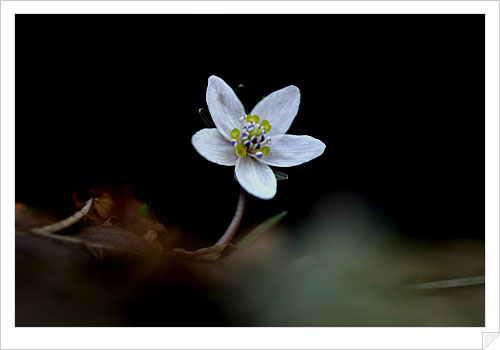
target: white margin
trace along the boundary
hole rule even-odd
[[[1,167],[2,172],[1,183],[1,292],[1,349],[62,349],[71,348],[88,349],[97,348],[148,349],[171,348],[183,349],[196,348],[218,349],[241,348],[282,348],[295,349],[312,348],[321,349],[332,348],[355,349],[480,349],[482,345],[482,332],[499,332],[499,96],[499,3],[495,1],[410,1],[406,2],[384,1],[357,1],[353,2],[303,1],[235,2],[231,1],[145,2],[120,1],[86,2],[37,1],[7,2],[1,4]],[[154,328],[14,328],[14,321],[14,161],[14,17],[15,13],[339,13],[486,13],[486,248],[486,327],[460,328],[411,328],[395,327],[373,328]]]

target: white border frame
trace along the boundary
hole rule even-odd
[[[495,1],[355,1],[351,2],[309,1],[189,1],[185,2],[173,1],[166,2],[152,1],[76,1],[72,2],[52,1],[2,1],[1,6],[1,128],[1,287],[1,349],[64,349],[69,348],[90,349],[97,348],[148,349],[171,348],[183,349],[196,348],[218,349],[241,348],[284,348],[295,349],[312,348],[319,349],[332,348],[355,349],[482,349],[482,332],[499,332],[499,94],[499,3]],[[31,328],[14,328],[14,185],[15,181],[14,168],[14,18],[16,13],[213,13],[298,13],[313,13],[358,14],[443,13],[450,14],[473,13],[486,15],[486,279],[486,327],[457,328],[421,327],[409,328],[400,327],[362,328],[348,327],[316,328]]]

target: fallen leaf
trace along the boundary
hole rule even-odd
[[[223,245],[217,245],[199,249],[194,251],[188,251],[182,248],[177,248],[173,249],[166,254],[173,257],[185,258],[206,261],[220,261],[228,258],[238,250],[237,246],[230,244],[225,244]]]
[[[117,223],[120,227],[129,228],[139,236],[144,237],[148,231],[153,230],[157,233],[157,242],[161,244],[166,249],[171,249],[178,237],[173,230],[166,228],[158,219],[154,213],[149,209],[145,214],[143,209],[144,203],[134,198],[130,197],[121,205],[121,212],[116,212],[115,214],[118,218]]]
[[[27,205],[23,203],[15,202],[15,224],[16,230],[27,231],[35,227],[40,227],[45,226],[58,221],[60,219],[52,215],[51,215],[44,211]]]
[[[154,246],[158,248],[159,251],[163,251],[163,247],[161,243],[158,240],[158,233],[153,229],[151,229],[146,232],[146,233],[142,238],[150,243]]]
[[[139,237],[144,237],[148,232],[152,230],[156,233],[156,237],[152,244],[163,249],[171,249],[178,237],[176,231],[168,230],[158,219],[150,209],[150,203],[144,203],[131,196],[131,189],[126,188],[121,191],[113,190],[106,192],[102,190],[90,190],[89,194],[100,197],[94,199],[94,202],[89,212],[85,217],[85,224],[89,227],[96,227],[98,226],[123,228],[133,232]],[[81,206],[81,201],[74,195],[74,201],[77,206]]]
[[[114,202],[110,194],[106,193],[97,198],[94,199],[92,206],[87,214],[84,219],[87,225],[92,226],[97,226],[101,225],[107,221],[111,216],[112,211],[114,207]]]
[[[123,228],[102,226],[85,227],[72,237],[80,239],[87,243],[92,244],[92,243],[101,244],[120,250],[122,250],[138,254],[144,256],[157,256],[163,249],[157,245],[136,235],[135,233]]]

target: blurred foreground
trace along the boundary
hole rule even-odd
[[[326,197],[317,205],[309,219],[294,227],[287,227],[285,221],[264,233],[244,247],[237,244],[189,252],[179,247],[187,246],[181,228],[161,224],[145,204],[126,196],[101,194],[100,201],[94,201],[92,209],[80,222],[65,230],[48,235],[30,233],[30,229],[61,220],[21,204],[16,204],[16,326],[477,326],[484,326],[484,283],[477,283],[469,286],[415,290],[410,287],[420,283],[484,275],[484,241],[460,239],[422,241],[403,237],[391,223],[360,197],[349,194]],[[84,204],[75,199],[78,209]]]

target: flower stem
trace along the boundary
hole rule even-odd
[[[221,245],[226,244],[231,242],[235,236],[238,228],[241,222],[245,207],[245,191],[240,186],[240,193],[238,202],[236,210],[233,218],[231,222],[227,228],[225,232],[221,237],[214,245]]]

